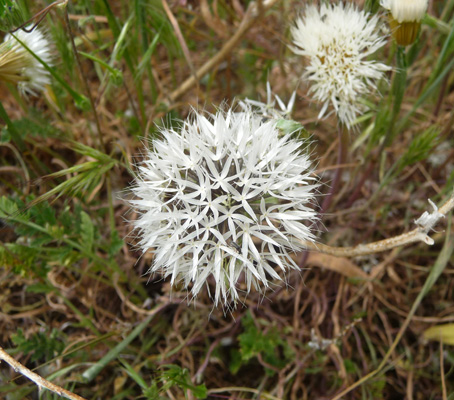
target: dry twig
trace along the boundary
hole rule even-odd
[[[428,236],[429,231],[437,224],[440,219],[445,217],[454,207],[454,191],[450,198],[438,209],[433,202],[429,201],[435,210],[431,213],[426,212],[414,222],[419,226],[415,229],[406,233],[379,241],[366,244],[362,244],[352,247],[334,247],[320,243],[304,242],[307,249],[334,256],[349,257],[353,257],[374,254],[378,253],[408,244],[422,241],[429,245],[434,243],[433,239]]]
[[[245,34],[257,21],[261,14],[269,9],[280,0],[266,0],[261,3],[261,7],[257,7],[257,4],[254,2],[250,4],[240,25],[235,33],[225,44],[220,51],[196,71],[195,76],[193,74],[187,79],[175,90],[171,93],[169,97],[171,101],[175,101],[189,90],[209,71],[221,62],[233,49]]]
[[[35,383],[40,389],[45,388],[54,393],[65,398],[72,400],[85,400],[84,398],[48,381],[37,374],[30,370],[10,356],[4,349],[0,347],[0,360],[2,360],[9,364],[15,371],[21,374],[29,379]]]

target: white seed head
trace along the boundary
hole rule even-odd
[[[381,0],[380,4],[384,8],[390,11],[392,16],[396,21],[400,23],[405,22],[417,22],[421,21],[427,10],[428,4],[428,0]]]
[[[312,83],[310,90],[316,100],[323,104],[318,118],[324,117],[330,103],[341,121],[350,127],[360,112],[364,111],[364,105],[359,101],[361,97],[368,95],[376,88],[375,82],[381,79],[384,72],[391,69],[387,65],[367,59],[385,44],[385,38],[378,30],[378,17],[359,10],[352,4],[344,5],[340,3],[333,5],[323,3],[319,9],[312,5],[306,7],[305,15],[299,18],[291,30],[294,46],[290,47],[297,54],[308,57],[309,63],[303,77]]]
[[[26,32],[20,29],[13,34],[7,34],[2,45],[2,49],[8,50],[9,58],[0,56],[0,76],[3,69],[8,68],[8,72],[15,75],[14,79],[18,86],[19,91],[25,95],[29,94],[36,95],[44,90],[45,86],[51,83],[49,72],[44,67],[20,42],[22,42],[29,50],[40,58],[44,62],[50,66],[52,63],[52,59],[50,42],[42,32],[37,27],[31,32]],[[14,63],[2,64],[2,61],[6,62],[10,59],[14,60]]]
[[[314,236],[310,229],[317,219],[313,206],[317,182],[304,144],[288,135],[282,135],[276,127],[276,121],[263,122],[263,118],[248,109],[240,113],[218,111],[215,115],[207,116],[196,113],[178,129],[161,129],[162,139],[155,141],[144,162],[140,165],[136,183],[132,190],[136,197],[130,204],[141,214],[134,225],[140,236],[139,246],[145,251],[152,250],[155,255],[149,273],[161,272],[166,277],[171,275],[171,283],[181,282],[187,287],[192,284],[191,295],[195,297],[209,278],[215,285],[214,298],[215,306],[221,299],[226,307],[234,307],[239,299],[238,282],[245,281],[247,293],[253,286],[258,292],[269,285],[269,279],[282,279],[275,269],[284,273],[290,268],[298,268],[290,257],[290,253],[302,250],[305,246],[298,240],[313,241]]]

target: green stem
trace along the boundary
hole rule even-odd
[[[347,151],[348,145],[348,141],[349,137],[341,123],[339,123],[338,128],[338,154],[337,167],[332,183],[331,189],[328,195],[325,197],[321,207],[320,214],[323,215],[330,207],[334,197],[337,194],[341,180],[341,176],[343,171],[343,165],[345,162]]]
[[[397,49],[396,60],[397,65],[392,87],[392,94],[394,98],[392,109],[387,132],[385,138],[385,146],[389,146],[392,142],[394,138],[396,130],[394,128],[398,115],[399,115],[403,99],[406,87],[407,69],[407,65],[405,52],[405,48],[399,45]]]
[[[158,306],[153,310],[156,312],[148,316],[122,341],[113,348],[97,362],[83,373],[82,377],[85,383],[88,383],[98,376],[101,371],[112,361],[118,358],[122,352],[124,352],[127,347],[136,337],[140,335],[145,328],[149,326],[150,323],[157,313],[167,305],[166,303],[163,308],[163,305]]]
[[[451,30],[451,28],[449,24],[443,21],[442,20],[430,15],[431,14],[426,14],[423,18],[422,23],[438,30],[441,33],[445,35],[449,34]]]
[[[103,135],[101,129],[99,118],[91,91],[88,83],[87,76],[83,72],[79,55],[74,40],[74,38],[70,24],[68,10],[66,4],[64,12],[65,20],[67,27],[73,52],[75,56],[76,62],[89,99],[90,103],[94,116],[98,135],[101,148],[106,154],[106,147],[104,142]]]

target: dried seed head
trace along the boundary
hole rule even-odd
[[[12,83],[17,84],[20,92],[25,95],[28,94],[36,95],[44,90],[45,86],[51,82],[49,73],[42,64],[42,63],[35,58],[32,53],[39,57],[45,63],[50,65],[52,61],[50,46],[50,42],[42,32],[37,27],[31,32],[27,32],[23,30],[19,30],[13,34],[6,35],[4,41],[0,46],[0,80]]]

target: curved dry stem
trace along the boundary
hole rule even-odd
[[[454,191],[450,198],[438,209],[436,205],[430,200],[429,201],[434,209],[432,213],[424,212],[415,222],[419,227],[409,232],[390,238],[366,244],[361,244],[351,247],[333,247],[325,244],[302,241],[307,249],[334,256],[353,257],[374,254],[378,253],[408,244],[418,242],[423,242],[429,245],[434,243],[433,239],[428,236],[429,231],[437,224],[440,219],[445,217],[454,207]]]
[[[254,25],[261,14],[269,9],[280,0],[264,0],[259,8],[255,2],[251,2],[240,25],[235,33],[225,44],[220,51],[209,60],[187,79],[174,91],[169,95],[170,101],[175,101],[194,86],[196,85],[199,79],[216,66],[229,54],[250,28]]]
[[[15,371],[26,377],[35,383],[40,389],[45,388],[58,395],[71,400],[85,400],[84,398],[48,381],[37,374],[30,370],[10,356],[1,346],[0,348],[0,361],[2,360],[9,364]]]

